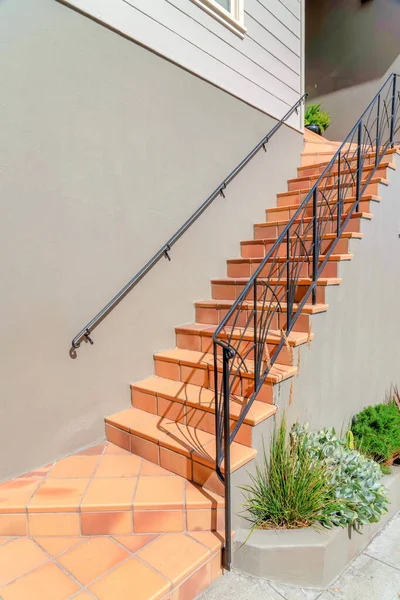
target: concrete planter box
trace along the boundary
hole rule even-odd
[[[377,523],[364,527],[362,535],[350,530],[339,528],[330,530],[317,531],[313,529],[255,531],[245,544],[249,532],[245,530],[238,530],[235,536],[233,562],[235,568],[250,574],[286,584],[319,589],[328,587],[340,574],[352,559],[362,552],[376,534],[385,526],[388,521],[400,508],[400,466],[395,466],[392,474],[383,478],[384,485],[388,488],[391,502],[388,513]]]

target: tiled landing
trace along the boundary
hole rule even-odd
[[[0,538],[0,599],[5,600],[129,600],[191,600],[221,574],[221,559],[220,555],[221,539],[217,533],[206,532],[144,535],[99,536],[91,537],[42,537]]]
[[[105,443],[36,470],[0,485],[0,536],[45,536],[52,535],[61,536],[124,535],[133,534],[220,530],[223,524],[223,498],[194,484],[175,474],[109,443]]]
[[[221,556],[222,536],[217,532],[223,521],[223,498],[201,488],[175,474],[109,443],[104,443],[21,476],[0,485],[0,600],[129,600],[191,600],[221,574]]]

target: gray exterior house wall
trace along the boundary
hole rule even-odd
[[[104,416],[129,406],[129,383],[153,374],[152,353],[175,345],[174,326],[194,321],[193,300],[210,297],[209,278],[225,275],[225,259],[239,253],[238,241],[252,236],[252,224],[264,218],[264,208],[276,205],[276,194],[285,188],[287,178],[295,176],[303,141],[301,133],[285,125],[269,143],[267,155],[260,152],[229,188],[225,199],[219,197],[172,250],[172,260],[159,263],[93,333],[94,347],[83,343],[74,360],[69,355],[71,339],[112,297],[134,275],[276,122],[264,113],[60,3],[50,0],[1,0],[0,5],[0,70],[3,81],[0,104],[0,176],[1,180],[0,261],[1,294],[0,299],[0,368],[1,390],[0,409],[1,479],[18,474],[104,439]]]
[[[218,86],[279,120],[296,101],[303,92],[302,45],[304,38],[301,33],[304,4],[303,0],[244,0],[244,24],[247,30],[243,40],[191,0],[64,0],[69,4],[88,14]],[[302,115],[293,115],[288,122],[292,126],[302,129]]]

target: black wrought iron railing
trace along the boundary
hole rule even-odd
[[[174,245],[190,227],[204,212],[218,196],[224,196],[225,189],[250,161],[262,148],[266,151],[266,146],[269,141],[280,128],[290,117],[295,112],[297,113],[308,94],[303,94],[290,109],[262,139],[253,149],[225,179],[177,231],[137,273],[132,278],[113,298],[73,339],[71,344],[73,349],[78,349],[83,339],[93,345],[91,334],[100,323],[154,266],[163,258],[171,259],[169,253]]]
[[[353,217],[357,217],[365,206],[363,198],[382,158],[395,141],[395,134],[400,126],[400,102],[399,77],[394,74],[389,77],[346,138],[279,235],[276,241],[261,261],[226,315],[219,324],[213,336],[214,356],[216,439],[216,467],[218,475],[225,485],[225,567],[229,570],[231,562],[231,501],[230,478],[230,448],[240,427],[278,357],[306,303],[317,304],[317,282],[334,250],[339,239]],[[236,394],[240,395],[242,374],[253,374],[252,392],[233,428],[230,424],[230,400]],[[272,355],[268,348],[269,335],[279,338]]]

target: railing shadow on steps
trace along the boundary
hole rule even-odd
[[[400,125],[400,76],[392,74],[381,88],[304,198],[289,216],[290,220],[286,225],[276,226],[276,240],[249,278],[248,282],[216,329],[213,336],[216,434],[216,468],[218,476],[225,486],[225,540],[224,567],[229,570],[231,565],[231,497],[230,446],[268,375],[308,299],[317,304],[317,282],[350,220],[363,212],[368,204],[363,198],[383,156],[394,143],[394,136]],[[230,398],[236,394],[249,396],[239,419],[232,429],[230,423]],[[242,394],[241,377],[242,372],[253,373],[254,380],[249,394]],[[269,355],[268,344],[269,336],[277,336],[280,340],[273,355]],[[328,244],[324,245],[328,235]]]
[[[72,340],[70,354],[74,359],[76,355],[75,350],[79,348],[83,340],[93,345],[91,334],[100,323],[139,282],[162,258],[171,259],[169,254],[173,246],[212,203],[218,196],[224,196],[225,189],[250,161],[262,148],[266,151],[266,146],[269,141],[280,128],[290,117],[294,112],[298,113],[299,108],[306,99],[307,94],[303,94],[289,110],[262,139],[224,180],[163,246],[158,251],[133,277],[114,297]]]

